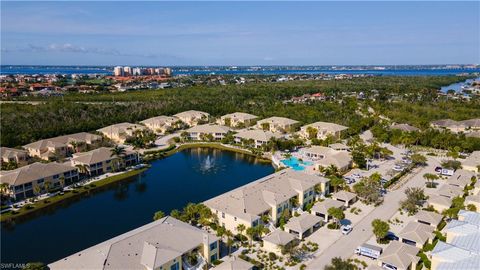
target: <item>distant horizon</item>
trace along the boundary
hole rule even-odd
[[[353,65],[345,64],[302,64],[286,64],[264,65],[251,64],[241,65],[234,65],[236,64],[228,65],[191,65],[187,64],[183,65],[169,65],[153,64],[149,65],[135,64],[115,64],[111,65],[77,64],[12,64],[0,64],[0,66],[44,66],[67,67],[111,67],[120,66],[143,67],[154,67],[152,66],[161,67],[383,67],[406,66],[456,66],[454,65],[463,66],[480,66],[480,63],[448,63],[446,64],[377,64],[351,64]]]
[[[315,66],[319,63],[323,66],[340,66],[437,65],[444,63],[457,63],[480,62],[480,25],[479,2],[299,2],[120,2],[94,2],[2,1],[1,18],[1,64],[6,65],[104,66],[126,65],[135,66]]]

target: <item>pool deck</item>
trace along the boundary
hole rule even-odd
[[[292,154],[292,158],[301,159],[305,162],[311,163],[311,165],[309,164],[299,164],[305,169],[301,170],[297,170],[309,174],[318,174],[318,172],[315,168],[315,162],[307,158],[300,154],[301,153],[297,151],[295,152],[291,152],[288,154]],[[283,156],[288,153],[278,151],[272,155],[272,162],[277,168],[280,167],[290,167],[294,169],[293,167],[286,165],[283,161],[288,159]]]

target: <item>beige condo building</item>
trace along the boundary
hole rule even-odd
[[[297,206],[302,207],[315,200],[315,186],[318,185],[324,194],[328,193],[329,185],[329,180],[319,176],[311,175],[289,169],[286,169],[262,178],[243,186],[208,200],[204,203],[217,217],[220,225],[233,232],[237,232],[237,226],[242,223],[246,228],[258,226],[261,222],[261,217],[265,215],[276,225],[283,211],[290,211]]]
[[[64,157],[74,152],[83,151],[89,147],[95,148],[100,144],[102,140],[101,136],[84,132],[79,133],[71,134],[37,141],[23,146],[23,148],[27,150],[30,156],[40,158],[44,160],[48,160],[56,155]]]
[[[121,123],[108,126],[97,130],[97,131],[101,133],[106,137],[117,143],[123,144],[129,137],[133,136],[135,131],[139,131],[148,129],[144,126],[139,124],[135,124],[124,122],[125,123]]]
[[[168,130],[174,128],[176,123],[181,120],[178,119],[178,118],[170,116],[159,116],[150,118],[147,119],[139,122],[157,134],[163,134]]]
[[[325,122],[316,122],[314,123],[302,126],[299,133],[303,138],[308,139],[312,139],[310,134],[316,134],[315,138],[320,139],[326,139],[329,135],[336,139],[340,139],[341,132],[349,128],[344,126],[333,123]]]
[[[169,216],[163,218],[113,238],[50,264],[48,265],[51,270],[63,270],[67,269],[86,270],[111,270],[118,269],[141,270],[179,270],[192,268],[201,269],[203,265],[210,263],[219,259],[219,238],[202,230]],[[188,264],[187,258],[191,253],[199,256],[198,264],[194,266]]]
[[[263,119],[258,121],[256,125],[257,128],[262,130],[274,132],[285,133],[289,133],[294,132],[299,122],[298,121],[283,117],[271,117],[269,118]]]
[[[6,171],[0,171],[0,183],[8,185],[7,193],[17,200],[21,200],[26,198],[35,196],[47,192],[48,190],[60,188],[66,185],[74,182],[78,180],[78,172],[77,168],[69,165],[57,163],[39,163],[37,162],[14,170]]]
[[[206,123],[209,121],[210,116],[208,113],[200,111],[192,110],[188,110],[190,111],[186,111],[175,114],[174,117],[178,118],[179,119],[186,124],[190,126],[194,126],[199,124]]]
[[[250,126],[254,124],[258,118],[257,116],[251,114],[240,112],[237,112],[225,115],[224,115],[218,120],[219,124],[231,127],[246,127]]]

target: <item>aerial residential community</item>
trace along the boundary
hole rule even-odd
[[[307,270],[480,270],[480,34],[478,2],[247,2],[121,2],[28,2],[2,1],[0,88],[0,176],[1,268],[35,270]]]

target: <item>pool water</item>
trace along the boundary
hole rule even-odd
[[[305,168],[305,166],[309,166],[313,165],[313,162],[307,161],[302,161],[295,157],[290,157],[289,159],[285,159],[281,160],[281,163],[288,167],[292,168],[294,170],[299,171],[303,171]]]

